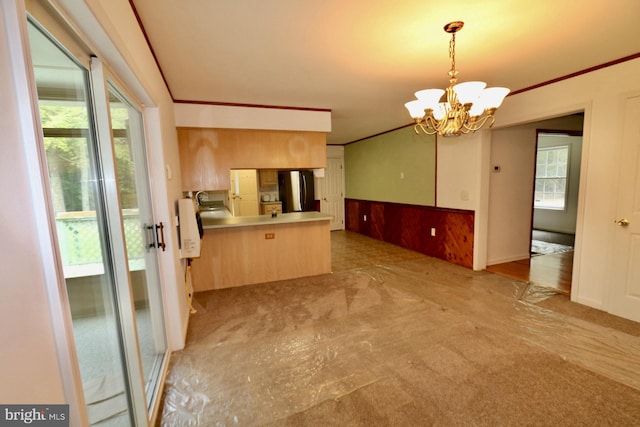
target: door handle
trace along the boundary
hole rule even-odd
[[[156,224],[155,226],[156,242],[156,246],[157,248],[161,248],[164,253],[166,246],[164,236],[164,227],[163,222],[160,222],[160,225]],[[158,237],[158,229],[160,232],[160,240]]]
[[[147,252],[152,248],[156,248],[155,242],[156,242],[154,234],[154,225],[145,224],[144,226],[145,230],[144,237],[145,235],[145,248]]]
[[[627,227],[630,223],[626,218],[622,218],[622,219],[614,221],[616,225],[623,227]]]

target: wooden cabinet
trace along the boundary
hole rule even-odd
[[[275,173],[275,182],[277,183],[277,169],[313,169],[326,167],[326,132],[229,129],[197,128],[177,128],[183,191],[214,190],[230,190],[230,169],[268,169]]]
[[[259,178],[260,186],[273,186],[278,184],[278,170],[259,170]]]
[[[179,153],[181,169],[182,187],[183,191],[216,190],[226,190],[230,188],[230,162],[229,153],[221,150],[216,140],[206,129],[192,128],[178,128]]]
[[[260,214],[264,215],[267,214],[271,214],[274,210],[279,214],[283,213],[282,212],[282,202],[272,202],[268,203],[260,203]]]
[[[279,223],[251,226],[205,229],[200,256],[192,261],[192,279],[195,292],[201,291],[247,285],[331,273],[331,253],[329,220],[307,222]]]

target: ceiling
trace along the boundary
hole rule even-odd
[[[505,86],[515,91],[635,54],[640,53],[640,2],[636,0],[457,0],[448,2],[419,0],[305,0],[131,0],[143,26],[174,100],[332,110],[332,131],[327,137],[328,144],[343,144],[409,124],[411,120],[403,104],[412,99],[417,90],[434,87],[443,89],[447,86],[450,63],[448,52],[449,35],[443,31],[443,25],[455,20],[465,21],[464,28],[456,35],[456,62],[460,81],[481,80],[492,86]]]

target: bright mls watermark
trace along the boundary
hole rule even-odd
[[[0,427],[11,426],[22,426],[24,425],[46,427],[69,427],[69,405],[63,404],[61,405],[0,405]]]

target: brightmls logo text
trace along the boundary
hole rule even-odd
[[[48,427],[69,427],[69,405],[0,405],[0,427],[9,426],[20,426],[24,425]]]

